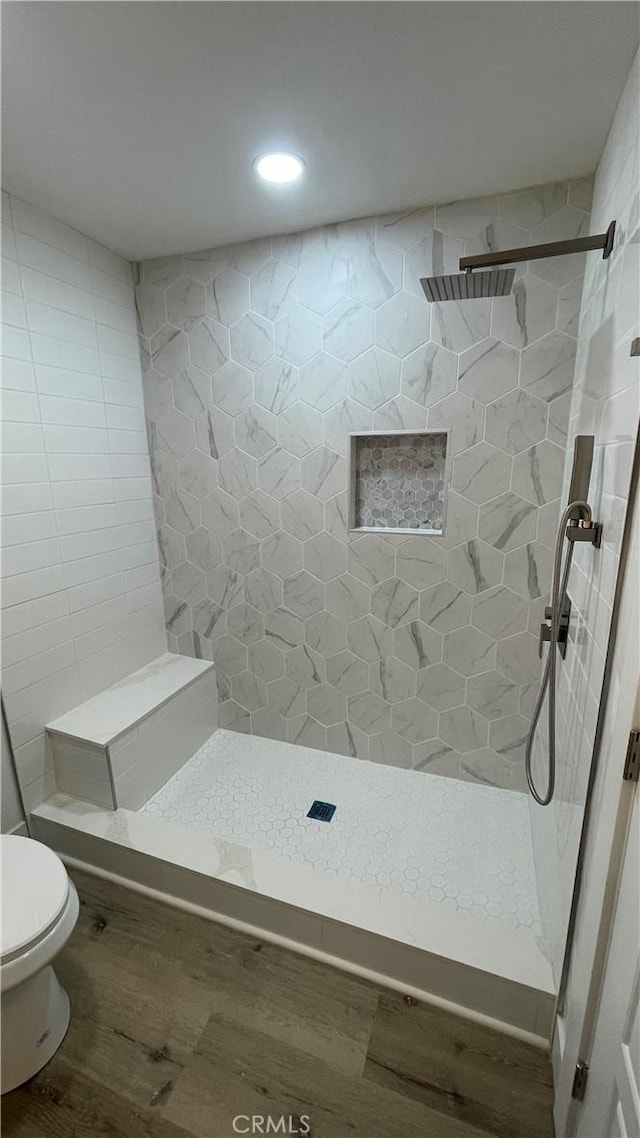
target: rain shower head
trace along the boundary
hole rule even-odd
[[[511,291],[515,274],[515,268],[496,268],[477,272],[469,270],[459,274],[447,275],[421,279],[421,284],[427,298],[430,302],[473,299],[491,297],[502,297],[508,295]]]
[[[475,255],[461,258],[459,262],[460,273],[424,278],[420,281],[428,302],[454,301],[483,298],[508,296],[511,291],[516,269],[499,267],[544,258],[563,256],[596,249],[603,249],[603,259],[610,257],[614,244],[616,222],[612,221],[606,232],[592,236],[510,249],[499,252]]]

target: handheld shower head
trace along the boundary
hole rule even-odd
[[[568,500],[568,504],[578,501],[587,501],[588,497],[594,453],[594,447],[595,439],[593,435],[577,435],[574,441],[574,452]]]
[[[474,271],[467,269],[464,273],[424,278],[420,281],[428,301],[432,302],[473,299],[491,297],[502,297],[510,294],[515,274],[515,268],[497,268],[483,271]]]

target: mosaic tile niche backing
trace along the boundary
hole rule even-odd
[[[410,434],[397,434],[360,436],[354,439],[354,457],[355,527],[401,530],[422,530],[442,532],[445,488],[446,433]]]

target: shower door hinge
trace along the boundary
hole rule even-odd
[[[586,1091],[589,1072],[589,1067],[587,1063],[579,1060],[576,1064],[574,1077],[571,1094],[572,1098],[578,1101],[583,1101]]]
[[[636,729],[632,729],[630,733],[623,774],[623,780],[634,782],[638,782],[640,778],[640,730]]]

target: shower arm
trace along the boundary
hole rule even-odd
[[[614,220],[605,233],[585,237],[505,250],[500,252],[475,255],[461,258],[459,262],[459,269],[469,272],[475,269],[487,268],[500,265],[566,255],[598,249],[603,249],[603,259],[607,259],[612,252],[614,241],[616,224]]]

